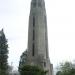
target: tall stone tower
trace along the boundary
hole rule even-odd
[[[31,7],[29,19],[29,25],[28,40],[28,45],[27,54],[27,58],[26,63],[29,64],[33,65],[37,65],[43,68],[48,71],[47,75],[52,75],[52,69],[53,71],[52,66],[52,64],[50,62],[48,52],[48,41],[47,37],[48,39],[47,34],[47,28],[46,15],[45,4],[44,0],[32,0],[31,3]]]

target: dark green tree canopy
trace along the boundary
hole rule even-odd
[[[20,67],[22,67],[25,63],[26,65],[27,55],[27,51],[28,50],[24,51],[20,57],[19,66]]]
[[[8,55],[8,47],[7,40],[3,31],[3,28],[0,32],[0,72],[1,74],[0,75],[7,75],[5,73],[8,67],[7,61]]]
[[[46,71],[45,71],[41,68],[40,68],[37,66],[25,65],[23,67],[19,68],[19,71],[21,75],[46,75]]]

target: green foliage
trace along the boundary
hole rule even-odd
[[[58,75],[75,75],[75,68],[72,63],[68,62],[64,62],[66,63],[62,63],[59,68],[59,71],[55,74]]]
[[[42,68],[40,68],[37,66],[26,65],[27,55],[27,50],[23,52],[20,58],[19,67],[19,69],[20,75],[45,75],[46,74],[46,70],[45,72]]]
[[[28,50],[24,51],[20,57],[19,66],[20,67],[21,67],[26,63],[27,57],[27,51]]]
[[[21,75],[46,75],[46,71],[45,71],[37,66],[25,65],[23,67],[19,68],[19,71]]]
[[[58,71],[56,75],[62,75],[61,72],[62,71]]]
[[[3,31],[4,30],[0,31],[0,75],[6,75],[7,71],[6,71],[8,67],[7,61],[8,55],[7,56],[8,52],[8,47],[7,40]]]

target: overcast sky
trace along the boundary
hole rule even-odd
[[[60,62],[68,60],[69,61],[74,61],[75,59],[75,0],[45,0],[46,7],[47,19],[48,31],[48,35],[49,51],[50,61],[53,63],[54,67],[60,63]],[[21,55],[23,51],[27,49],[28,33],[28,24],[29,20],[30,4],[31,0],[0,0],[0,31],[2,27],[3,28],[7,39],[8,39],[9,49],[9,58],[8,60],[10,65],[12,61],[13,62],[13,66],[16,68],[18,66],[19,62],[20,55]]]

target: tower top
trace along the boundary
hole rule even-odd
[[[31,7],[37,8],[38,7],[43,7],[41,8],[45,7],[45,3],[44,0],[32,0],[31,3]]]
[[[44,0],[32,0],[31,3],[30,16],[31,14],[34,15],[40,14],[38,15],[42,14],[46,15],[45,4]]]

